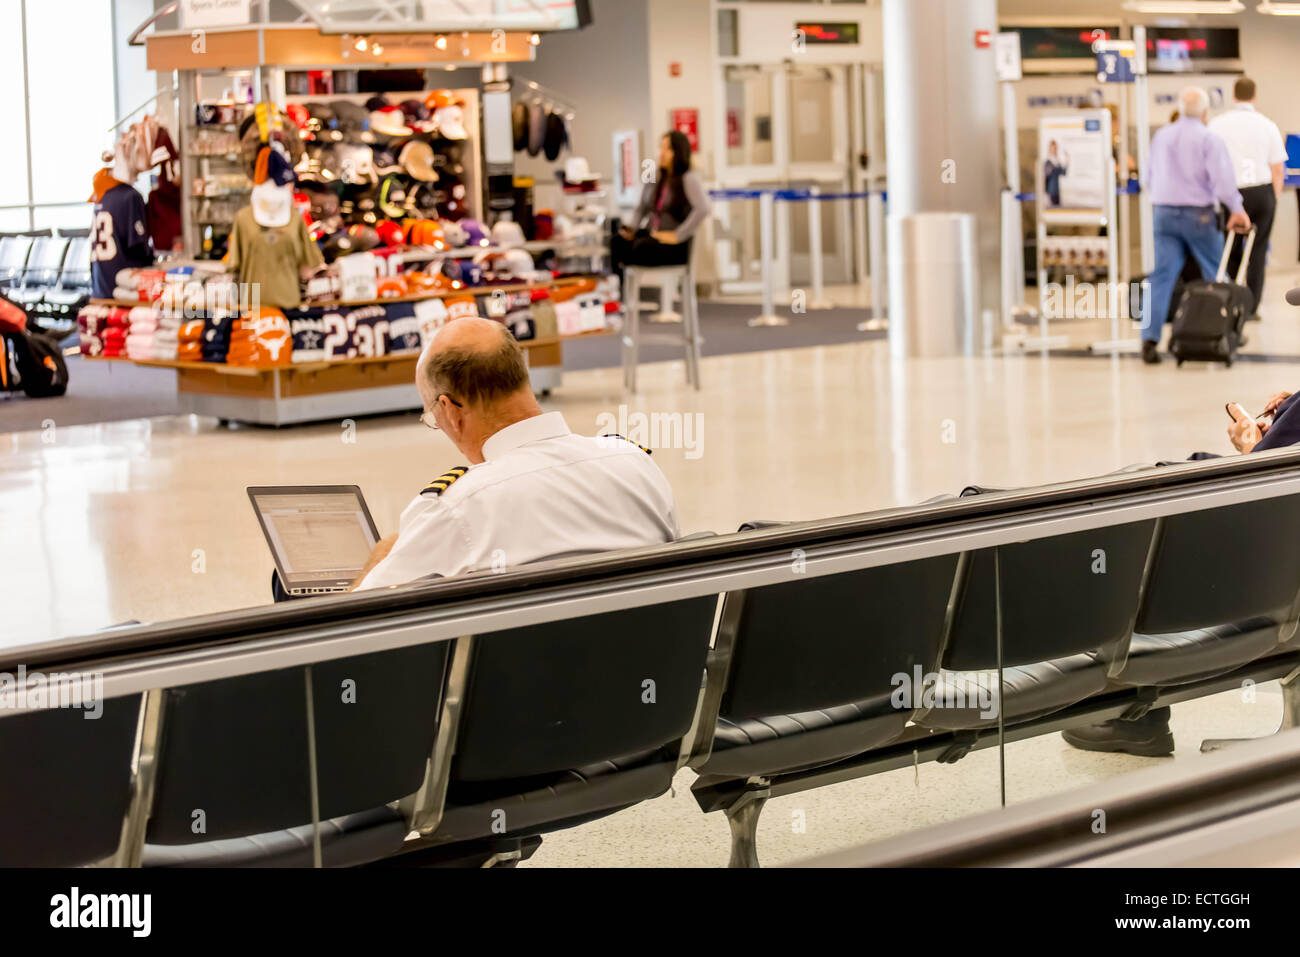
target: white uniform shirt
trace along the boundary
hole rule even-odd
[[[520,421],[492,435],[483,446],[484,462],[469,468],[440,492],[432,486],[415,498],[401,514],[398,537],[390,554],[365,577],[360,588],[386,587],[436,575],[447,577],[474,571],[515,566],[544,560],[666,543],[680,536],[671,485],[643,448],[622,439],[573,435],[561,414],[555,411]]]
[[[1209,128],[1223,139],[1232,158],[1238,189],[1272,183],[1271,165],[1286,162],[1285,148],[1279,129],[1275,123],[1255,110],[1251,103],[1237,103],[1233,109],[1224,112],[1210,121]]]

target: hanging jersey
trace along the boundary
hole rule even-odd
[[[152,253],[150,248],[145,201],[134,188],[126,184],[119,184],[106,191],[94,206],[91,236],[91,261],[93,296],[97,298],[112,299],[118,273],[125,268],[152,264]]]

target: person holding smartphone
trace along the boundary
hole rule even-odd
[[[1235,448],[1244,454],[1300,444],[1300,394],[1280,392],[1270,398],[1263,412],[1256,416],[1250,416],[1240,404],[1230,403],[1227,408],[1233,422],[1228,428],[1228,435]]]
[[[1171,708],[1163,707],[1151,710],[1136,720],[1113,719],[1092,725],[1069,729],[1062,732],[1063,739],[1073,747],[1083,750],[1103,752],[1120,752],[1149,757],[1162,757],[1173,755],[1174,739],[1169,724]],[[1253,416],[1239,403],[1228,403],[1226,409],[1233,421],[1228,430],[1228,436],[1235,448],[1243,454],[1300,445],[1300,393],[1279,392],[1270,398],[1261,414]],[[1199,452],[1194,458],[1215,457]]]

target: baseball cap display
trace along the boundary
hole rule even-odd
[[[376,232],[384,246],[395,247],[404,245],[406,241],[405,233],[400,225],[392,221],[382,221],[376,227]]]
[[[487,233],[485,229],[479,221],[471,218],[466,218],[458,221],[459,226],[466,234],[467,245],[478,246],[484,245],[487,241]]]
[[[337,148],[339,158],[340,178],[345,184],[352,185],[375,184],[379,181],[374,168],[373,154],[369,146],[362,144],[346,144]]]
[[[407,196],[405,186],[401,178],[395,175],[389,175],[384,178],[379,188],[378,204],[380,212],[391,218],[400,218],[406,214],[406,202]]]
[[[365,252],[377,248],[383,244],[376,229],[368,225],[355,224],[348,228],[347,234],[352,241],[352,252]]]
[[[500,220],[492,226],[491,234],[492,244],[500,248],[521,247],[526,241],[522,228],[518,223],[508,220]]]
[[[432,121],[437,132],[444,138],[455,140],[463,140],[469,136],[464,123],[463,103],[451,90],[436,90],[429,94],[425,102],[426,107],[432,112]]]
[[[354,138],[371,145],[375,142],[375,136],[370,130],[370,115],[362,105],[344,100],[338,100],[329,104],[336,116],[338,127],[348,139]]]
[[[308,129],[312,131],[318,140],[337,142],[343,140],[343,134],[339,131],[336,113],[328,105],[317,102],[306,103],[306,108],[309,116]]]
[[[469,242],[469,235],[460,223],[449,220],[443,220],[439,224],[443,231],[444,237],[449,247],[454,248],[461,248],[467,246]]]
[[[406,124],[404,112],[396,107],[386,106],[385,108],[371,112],[369,118],[370,129],[379,135],[390,137],[404,137],[412,135],[415,131]]]
[[[390,147],[376,147],[373,151],[373,167],[378,175],[384,176],[403,172],[402,168],[397,159],[396,153]]]
[[[547,160],[553,162],[557,159],[568,142],[567,126],[563,117],[552,110],[547,117],[543,146],[543,150]]]
[[[437,210],[440,218],[458,221],[468,215],[467,198],[468,194],[465,185],[456,177],[448,175],[443,177],[439,185],[439,190],[437,196]]]
[[[267,146],[262,149],[256,164],[251,201],[254,219],[259,225],[269,228],[283,227],[289,224],[293,210],[293,185],[296,180],[292,167],[278,147]]]
[[[585,157],[574,156],[565,161],[562,177],[564,187],[584,189],[593,188],[599,182],[600,176],[591,172],[588,162]]]
[[[534,102],[528,106],[528,137],[526,148],[528,155],[535,157],[541,154],[545,140],[547,111],[540,102]]]
[[[382,94],[376,94],[368,99],[364,105],[365,111],[372,112],[389,108],[391,104]]]
[[[404,146],[399,156],[399,161],[404,170],[412,177],[423,182],[434,182],[439,178],[434,168],[434,155],[432,147],[428,143],[421,140],[413,140]]]
[[[419,132],[432,132],[431,111],[420,99],[407,99],[400,104],[400,108],[405,116],[407,124]]]

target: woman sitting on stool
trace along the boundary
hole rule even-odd
[[[691,168],[691,149],[685,133],[675,130],[664,135],[660,145],[658,177],[644,187],[640,202],[629,225],[622,225],[611,240],[611,257],[621,281],[625,265],[652,267],[686,265],[690,255],[690,240],[710,211],[708,196],[699,175]]]

